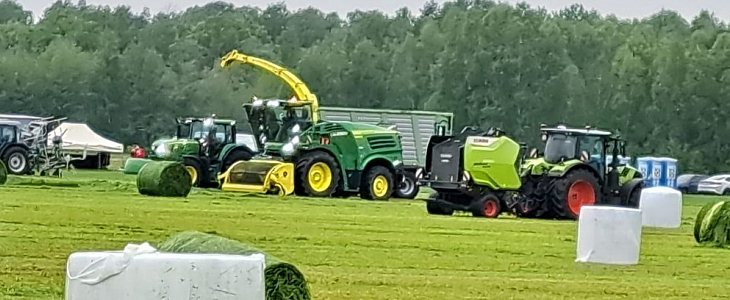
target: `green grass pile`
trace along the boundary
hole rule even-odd
[[[6,167],[2,160],[0,160],[0,185],[5,184],[7,180],[7,174],[8,172]]]
[[[696,219],[694,229],[694,236],[696,241],[702,245],[717,247],[730,247],[730,201],[719,201],[721,202],[710,203],[704,206],[699,212]]]
[[[192,179],[182,163],[169,161],[157,161],[148,163],[142,167],[137,176],[137,188],[140,194],[150,196],[175,197],[187,197],[192,189]]]
[[[179,233],[167,240],[158,247],[158,251],[177,253],[209,253],[218,254],[249,255],[258,253],[262,254],[266,257],[265,280],[266,300],[307,300],[311,298],[307,282],[303,274],[293,265],[270,255],[250,245],[215,235],[192,231]]]

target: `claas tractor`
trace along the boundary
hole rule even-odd
[[[475,129],[465,130],[458,136],[446,137],[433,136],[427,150],[427,164],[420,184],[429,186],[435,191],[427,201],[427,210],[430,214],[451,215],[455,210],[471,212],[474,216],[496,218],[503,212],[509,212],[523,218],[577,219],[583,205],[611,205],[638,208],[643,182],[641,174],[633,167],[621,164],[618,157],[625,154],[625,142],[610,132],[587,127],[580,129],[562,126],[552,127],[542,126],[542,139],[545,143],[543,154],[535,148],[527,154],[525,145],[516,143],[497,128],[482,133]]]
[[[285,166],[287,170],[293,170],[293,191],[296,195],[322,197],[360,195],[362,199],[377,200],[388,200],[395,189],[403,180],[403,163],[401,137],[398,132],[377,126],[354,122],[334,122],[322,121],[319,115],[318,101],[305,84],[289,71],[267,61],[238,53],[235,49],[223,58],[221,65],[226,68],[234,62],[247,63],[264,69],[279,77],[291,87],[295,94],[290,100],[270,99],[265,100],[254,97],[253,103],[245,103],[243,107],[262,153],[250,160],[237,162],[221,176],[224,190],[251,192],[260,191],[267,188],[266,181],[270,180],[271,170]],[[290,193],[288,188],[284,195]]]
[[[172,139],[163,139],[155,141],[152,145],[152,152],[148,158],[152,160],[180,160],[191,175],[193,186],[206,187],[220,187],[218,175],[238,161],[251,159],[254,153],[248,146],[236,144],[236,121],[229,119],[219,119],[213,114],[211,117],[201,118],[176,118],[177,128],[176,137]]]

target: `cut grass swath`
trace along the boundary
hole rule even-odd
[[[730,202],[726,201],[719,201],[721,202],[712,203],[704,206],[700,211],[695,222],[695,239],[702,245],[717,247],[726,247],[730,246]]]
[[[167,240],[158,247],[158,250],[163,252],[184,253],[208,253],[242,255],[248,255],[259,253],[264,254],[266,259],[265,278],[266,300],[307,300],[311,299],[306,279],[302,273],[293,265],[270,255],[250,245],[215,235],[191,231],[179,233]]]
[[[182,163],[170,161],[157,161],[148,163],[141,168],[137,176],[137,188],[140,194],[151,196],[174,197],[187,197],[192,188],[192,181],[190,175],[187,171]]]

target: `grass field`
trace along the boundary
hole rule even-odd
[[[639,266],[622,267],[575,264],[575,222],[519,220],[506,216],[497,220],[477,219],[470,216],[439,217],[427,215],[422,201],[369,202],[358,200],[313,199],[266,197],[196,190],[187,199],[167,199],[143,197],[137,194],[132,176],[124,176],[115,171],[79,172],[68,177],[79,186],[57,187],[31,185],[17,177],[11,179],[11,185],[0,186],[0,299],[63,299],[66,257],[76,251],[121,249],[128,243],[157,243],[180,231],[193,230],[212,232],[251,243],[298,266],[308,278],[315,299],[603,299],[728,299],[730,292],[730,250],[700,248],[694,241],[691,232],[694,217],[701,205],[713,198],[693,196],[685,198],[683,225],[679,230],[644,229]]]

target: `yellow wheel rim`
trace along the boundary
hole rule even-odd
[[[389,184],[385,176],[381,175],[379,175],[374,179],[372,187],[372,191],[374,195],[375,196],[379,198],[385,196],[388,190],[389,186]]]
[[[198,176],[197,171],[194,167],[190,166],[187,166],[185,167],[188,173],[190,174],[191,178],[191,182],[194,184],[197,180]]]
[[[330,187],[332,180],[332,174],[331,170],[327,164],[320,162],[313,165],[310,169],[308,173],[308,178],[309,184],[312,189],[317,192],[322,192],[326,190]]]

